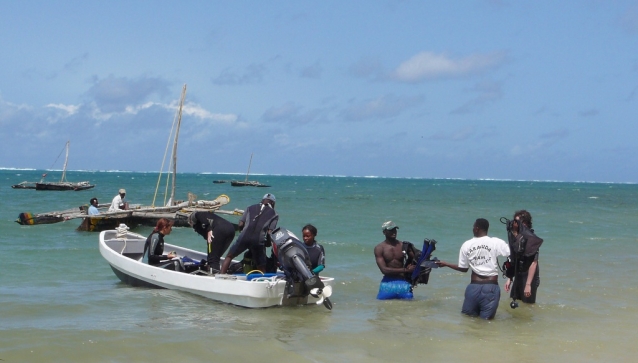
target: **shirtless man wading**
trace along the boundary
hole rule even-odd
[[[404,268],[404,262],[406,257],[410,257],[414,258],[416,256],[404,256],[403,249],[403,243],[397,239],[397,232],[399,227],[393,221],[388,221],[382,224],[382,232],[386,238],[374,248],[374,252],[377,265],[384,276],[381,282],[377,298],[382,300],[389,299],[411,299],[413,296],[411,285],[405,278],[406,274],[411,274],[416,265],[409,265]]]

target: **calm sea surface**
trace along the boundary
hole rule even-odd
[[[79,220],[41,226],[21,226],[13,222],[20,212],[45,212],[85,206],[94,195],[107,204],[120,188],[126,188],[129,203],[151,204],[158,177],[156,173],[108,172],[68,172],[67,178],[72,181],[88,180],[98,185],[92,190],[77,192],[14,190],[9,186],[25,180],[38,181],[41,171],[0,170],[0,362],[96,362],[203,361],[364,362],[407,361],[538,362],[635,361],[638,351],[636,340],[638,255],[638,184],[615,184],[326,177],[254,176],[272,188],[234,188],[227,184],[212,184],[212,180],[238,178],[243,176],[200,174],[178,174],[177,199],[186,199],[189,191],[206,200],[226,193],[232,200],[225,210],[242,209],[259,201],[266,191],[276,194],[280,225],[297,232],[308,222],[318,227],[318,240],[327,250],[327,267],[323,275],[336,277],[332,312],[322,306],[258,309],[241,308],[174,291],[130,287],[119,282],[98,251],[98,233],[76,231]],[[417,287],[414,301],[379,301],[375,299],[381,275],[374,261],[373,247],[383,239],[380,226],[386,220],[393,220],[400,226],[398,238],[420,244],[425,237],[438,240],[435,257],[456,262],[460,245],[471,236],[473,221],[480,216],[491,221],[490,235],[506,239],[505,229],[498,219],[524,207],[532,213],[536,233],[545,239],[540,255],[541,281],[536,305],[510,309],[508,295],[503,291],[496,319],[488,321],[462,316],[460,310],[469,275],[446,269],[433,270],[429,284]],[[176,228],[166,241],[204,251],[205,242],[190,229]],[[135,231],[147,235],[151,229],[143,226]],[[161,195],[155,205],[164,204]]]

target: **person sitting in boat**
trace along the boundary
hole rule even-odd
[[[90,201],[90,205],[88,209],[88,215],[97,215],[99,214],[98,205],[98,200],[96,197],[92,197]]]
[[[215,213],[207,211],[192,212],[188,219],[189,225],[200,235],[207,241],[207,265],[217,272],[220,270],[220,263],[221,257],[226,251],[234,238],[236,229],[233,224]]]
[[[221,268],[221,273],[225,274],[228,270],[233,259],[245,251],[250,249],[258,270],[265,272],[266,268],[266,235],[276,228],[279,217],[274,208],[276,200],[275,195],[268,193],[263,196],[261,203],[247,207],[239,222],[238,227],[241,232],[235,243],[231,246]]]
[[[164,254],[164,237],[170,234],[172,230],[173,222],[165,218],[160,218],[151,234],[147,238],[144,249],[144,255],[143,260],[150,265],[159,265],[162,263],[177,256],[173,253]]]
[[[317,234],[317,228],[311,224],[306,224],[302,229],[302,237],[307,251],[309,255],[311,264],[311,268],[313,272],[317,273],[321,271],[325,268],[325,252],[324,247],[316,242],[315,238]]]
[[[124,189],[119,189],[119,193],[113,199],[108,211],[112,211],[123,210],[127,209],[128,204],[124,199],[126,195],[126,190]]]

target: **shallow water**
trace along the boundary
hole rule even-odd
[[[77,207],[96,195],[103,204],[110,201],[120,187],[125,187],[130,203],[151,204],[158,174],[140,173],[70,172],[67,177],[71,181],[88,180],[97,184],[96,189],[79,192],[43,192],[32,190],[11,190],[10,185],[25,180],[38,180],[41,172],[0,170],[0,224],[2,253],[0,295],[0,359],[6,362],[51,361],[121,362],[182,360],[198,361],[222,359],[325,362],[378,362],[392,360],[542,362],[552,361],[571,362],[614,360],[633,361],[638,352],[633,336],[638,312],[633,302],[638,300],[636,285],[630,278],[638,274],[635,226],[638,185],[616,184],[319,177],[261,176],[255,178],[273,188],[234,188],[227,184],[213,184],[211,180],[231,178],[227,175],[179,174],[177,196],[184,200],[188,191],[203,199],[213,199],[224,192],[232,199],[226,209],[243,208],[258,201],[266,191],[276,194],[280,225],[297,232],[306,223],[315,223],[327,254],[327,267],[323,275],[336,277],[332,312],[320,306],[292,308],[247,309],[214,302],[197,296],[172,291],[129,287],[119,282],[99,253],[96,233],[74,231],[80,221],[37,226],[21,226],[13,222],[21,211],[42,212]],[[490,235],[505,238],[505,229],[498,219],[522,207],[531,211],[537,234],[546,240],[540,252],[541,282],[536,306],[524,305],[513,311],[504,290],[496,318],[489,322],[460,315],[464,289],[470,276],[448,269],[433,270],[429,284],[417,287],[414,301],[379,301],[375,299],[380,276],[371,251],[383,238],[379,226],[390,218],[400,226],[398,238],[419,244],[425,236],[439,241],[434,256],[455,262],[461,243],[470,238],[473,221],[482,216],[491,222]],[[204,250],[204,241],[191,230],[176,228],[166,241]],[[136,231],[147,235],[151,228],[143,227]]]

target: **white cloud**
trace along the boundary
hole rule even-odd
[[[74,105],[54,104],[49,104],[44,107],[52,108],[65,111],[69,116],[77,113],[80,107],[81,106]]]
[[[440,54],[436,54],[431,52],[421,52],[399,65],[390,77],[401,82],[406,82],[411,83],[423,81],[429,79],[460,77],[479,73],[502,64],[505,58],[504,52],[497,52],[485,54],[474,54],[464,57],[455,59],[444,53]]]

